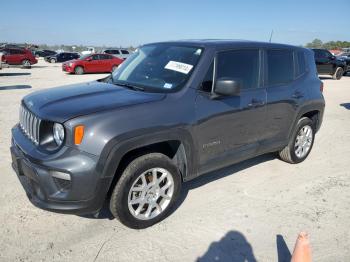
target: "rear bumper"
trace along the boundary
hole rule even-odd
[[[37,207],[42,209],[60,213],[77,214],[91,214],[97,212],[102,207],[111,182],[111,178],[101,178],[95,171],[96,157],[69,148],[63,149],[64,153],[56,156],[53,160],[46,157],[34,159],[25,153],[17,143],[22,143],[18,128],[15,127],[12,131],[13,138],[11,148],[12,162],[12,166],[18,177],[31,203]],[[70,181],[57,178],[52,174],[55,172],[62,172],[67,174],[71,177]],[[25,142],[22,146],[26,147]],[[31,142],[27,139],[29,144]]]

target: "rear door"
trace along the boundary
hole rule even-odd
[[[315,60],[317,68],[319,74],[332,74],[333,72],[333,62],[331,58],[332,56],[328,51],[324,50],[316,49],[315,51],[314,49],[315,56]]]
[[[241,157],[248,157],[257,153],[266,117],[266,90],[261,87],[261,76],[260,72],[262,55],[259,49],[242,49],[219,52],[216,57],[215,62],[216,66],[212,65],[203,81],[202,88],[198,93],[196,101],[196,116],[197,120],[196,131],[196,136],[199,153],[199,161],[202,171],[206,171],[224,166]],[[213,79],[226,78],[233,78],[242,83],[241,88],[240,96],[223,96],[213,99],[211,96],[212,84],[212,68],[215,68],[216,75]]]
[[[288,140],[289,131],[293,123],[299,104],[303,102],[307,95],[305,87],[301,84],[306,71],[305,60],[305,56],[302,50],[295,51],[291,49],[267,49],[265,52],[265,78],[264,80],[267,92],[267,116],[265,130],[265,138],[262,145],[266,148],[271,148],[278,147],[283,144]]]

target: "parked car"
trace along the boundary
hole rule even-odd
[[[115,56],[119,58],[124,60],[130,56],[130,52],[128,50],[124,49],[107,49],[103,51],[103,53],[110,54]]]
[[[93,47],[88,47],[87,50],[82,51],[81,54],[84,55],[94,54],[95,52],[95,48]]]
[[[35,57],[32,52],[28,49],[22,48],[3,48],[5,49],[0,49],[1,52],[3,52],[3,60],[4,62],[5,60],[8,65],[21,65],[26,68],[30,68],[31,66],[32,65],[37,63],[37,61]]]
[[[7,67],[6,61],[4,57],[3,59],[4,52],[0,51],[0,70],[5,67]]]
[[[63,52],[52,56],[47,56],[43,59],[46,59],[44,60],[51,63],[64,62],[75,59],[79,58],[81,56],[77,53],[67,52]]]
[[[350,74],[350,52],[347,53],[348,52],[343,53],[336,57],[340,60],[343,60],[346,64],[346,68],[344,72],[344,75],[348,74],[349,72]]]
[[[34,54],[36,57],[40,57],[53,56],[57,54],[55,51],[49,50],[36,50],[35,52],[34,50]]]
[[[62,65],[62,70],[69,73],[81,74],[88,73],[112,72],[124,61],[120,59],[111,55],[105,54],[95,54],[91,55],[85,55],[78,59],[65,62]]]
[[[149,44],[142,46],[112,74],[105,78],[97,81],[49,89],[27,95],[21,101],[19,122],[12,130],[12,165],[24,187],[30,200],[34,205],[47,210],[66,213],[82,214],[99,212],[104,202],[108,201],[111,213],[123,223],[132,228],[145,228],[162,220],[173,210],[180,195],[182,183],[209,172],[264,153],[278,152],[281,159],[289,163],[299,163],[305,160],[313,147],[315,136],[321,125],[325,104],[322,93],[323,85],[317,75],[313,52],[308,49],[287,45],[246,41],[194,40]]]
[[[314,55],[318,74],[323,75],[331,75],[333,79],[337,80],[341,79],[341,78],[346,70],[346,64],[343,60],[337,59],[337,57],[331,54],[328,50],[324,49],[311,49],[314,51]]]

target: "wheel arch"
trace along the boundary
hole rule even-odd
[[[194,147],[191,138],[187,138],[188,134],[186,135],[177,133],[172,135],[159,134],[147,135],[124,140],[120,143],[116,143],[108,150],[108,154],[106,154],[106,149],[101,155],[102,161],[99,161],[98,169],[101,170],[102,177],[108,177],[112,178],[109,187],[109,193],[114,186],[118,181],[125,167],[135,158],[148,153],[156,153],[154,152],[162,153],[168,156],[178,168],[181,175],[182,181],[188,180],[188,177],[195,172],[194,157],[192,150]]]

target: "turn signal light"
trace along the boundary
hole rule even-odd
[[[79,125],[75,127],[74,132],[74,143],[77,145],[81,144],[84,134],[84,127],[83,125]]]

